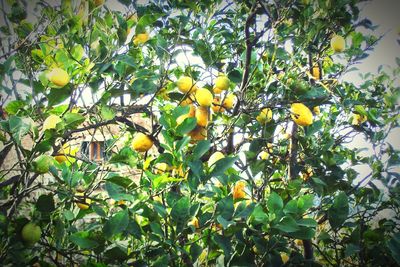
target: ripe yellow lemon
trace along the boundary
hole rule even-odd
[[[66,144],[64,144],[62,148],[58,153],[60,155],[54,156],[54,158],[57,162],[62,163],[66,161],[72,162],[76,161],[74,157],[70,157],[67,155],[75,156],[79,149],[78,147],[74,148],[70,145]]]
[[[48,129],[52,129],[56,128],[56,125],[62,121],[60,117],[56,115],[52,114],[53,115],[48,116],[45,120],[43,124],[43,131],[47,130]]]
[[[180,104],[181,106],[185,106],[189,105],[193,103],[193,101],[191,97],[192,96],[189,96],[187,97],[183,100],[182,100]]]
[[[213,101],[213,97],[212,93],[208,90],[204,88],[200,88],[196,91],[195,96],[195,98],[198,104],[203,107],[210,107]]]
[[[306,170],[303,172],[302,172],[301,176],[304,181],[307,181],[312,175],[313,177],[313,170],[309,165]]]
[[[342,36],[338,35],[336,35],[331,39],[330,43],[332,50],[337,53],[343,52],[345,49],[345,40]]]
[[[197,229],[199,228],[199,222],[197,218],[198,217],[192,217],[194,218],[190,221],[189,225],[195,226],[193,227]]]
[[[200,107],[196,109],[195,114],[195,116],[197,120],[197,125],[204,127],[206,127],[208,125],[209,119],[209,113],[208,108],[200,106]]]
[[[209,167],[213,165],[219,160],[225,157],[223,153],[219,151],[218,151],[214,153],[213,153],[210,157],[208,161],[208,165]]]
[[[263,160],[265,160],[269,157],[269,153],[266,151],[262,151],[259,153],[259,157]]]
[[[74,195],[77,197],[76,204],[81,210],[85,210],[89,209],[89,207],[91,203],[91,199],[85,197],[83,192],[78,192]]]
[[[222,106],[229,110],[230,109],[232,109],[234,105],[235,99],[236,98],[234,94],[228,94],[225,98],[222,104]]]
[[[136,45],[137,47],[137,45],[146,43],[149,39],[149,35],[146,31],[145,33],[141,33],[136,35],[133,41],[134,45]]]
[[[246,185],[246,182],[242,181],[238,181],[235,185],[233,189],[233,198],[234,200],[238,199],[242,199],[246,197],[246,193],[245,193],[244,189]]]
[[[221,89],[217,87],[213,87],[213,91],[215,94],[219,94],[223,91]]]
[[[159,163],[155,164],[154,169],[155,167],[155,174],[161,174],[166,172],[169,168],[168,164],[167,164],[163,162],[161,163]]]
[[[213,101],[212,107],[211,107],[214,113],[223,112],[226,110],[222,107],[220,100],[220,98],[219,97],[215,97]]]
[[[186,76],[182,76],[176,83],[177,86],[180,92],[185,93],[190,92],[188,91],[194,92],[196,88],[194,85],[194,80],[190,77]]]
[[[140,132],[138,133],[137,133],[133,139],[132,144],[132,148],[136,151],[141,152],[145,152],[149,150],[153,145],[153,142],[150,137]]]
[[[221,75],[216,78],[214,82],[216,88],[218,88],[223,91],[228,89],[230,84],[230,82],[229,78],[224,75]]]
[[[367,117],[363,115],[359,114],[353,114],[352,123],[352,125],[359,125],[365,122],[366,120],[367,122]]]
[[[269,108],[264,108],[256,118],[257,121],[261,124],[265,124],[271,121],[272,119],[272,110]]]
[[[319,80],[321,76],[319,75],[321,74],[320,71],[319,66],[313,66],[312,71],[311,69],[311,73],[314,78],[314,79]]]
[[[54,68],[47,74],[48,80],[57,86],[62,87],[69,83],[70,79],[69,74],[64,70],[60,68]]]
[[[312,113],[309,108],[302,103],[293,103],[291,106],[291,116],[294,122],[299,125],[302,126],[308,126],[312,124],[313,122],[313,117]]]
[[[281,252],[280,255],[283,263],[286,264],[288,261],[289,260],[289,256],[285,253]]]

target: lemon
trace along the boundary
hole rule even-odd
[[[141,152],[145,152],[149,150],[153,145],[153,142],[150,137],[140,132],[138,133],[137,133],[133,139],[132,144],[132,148],[136,151]]]
[[[245,193],[244,189],[246,185],[246,182],[244,181],[238,181],[235,185],[233,189],[233,198],[234,200],[238,199],[242,199],[246,197],[246,193]]]
[[[265,160],[269,157],[269,153],[265,151],[261,151],[259,154],[259,157],[263,160]]]
[[[345,49],[345,40],[342,36],[338,35],[334,35],[336,36],[333,36],[330,42],[331,47],[334,52],[339,53],[344,51]]]
[[[366,120],[367,122],[367,117],[363,115],[359,114],[353,114],[352,123],[352,125],[359,125],[365,122]]]
[[[52,114],[53,115],[48,116],[44,122],[43,125],[43,131],[47,130],[48,129],[52,129],[56,128],[56,125],[62,121],[60,117],[56,115]]]
[[[36,173],[41,174],[47,173],[50,169],[50,168],[53,164],[53,159],[51,156],[45,155],[41,155],[35,159],[36,160],[32,162],[33,171]]]
[[[209,119],[209,113],[207,108],[205,107],[199,107],[195,112],[195,116],[197,120],[197,125],[204,127],[206,127],[208,125]]]
[[[159,163],[155,164],[154,169],[155,167],[155,174],[160,174],[165,173],[168,169],[169,168],[168,164],[167,164],[163,162],[161,163]]]
[[[189,225],[195,226],[193,227],[197,229],[201,226],[199,226],[199,222],[197,218],[198,217],[193,217],[193,218],[189,223]]]
[[[85,197],[83,192],[78,192],[74,195],[77,197],[76,205],[82,210],[86,210],[90,208],[89,207],[91,203],[91,199]]]
[[[214,97],[213,103],[211,107],[214,113],[223,112],[226,110],[222,107],[220,100],[219,96],[218,98],[217,96],[215,99]]]
[[[285,253],[281,252],[280,255],[283,263],[286,264],[288,261],[289,260],[289,256]]]
[[[190,77],[186,76],[182,76],[176,83],[177,86],[180,92],[181,91],[183,93],[187,93],[190,91],[194,92],[195,88],[194,84],[194,80]]]
[[[317,115],[319,115],[320,114],[320,110],[319,106],[316,106],[313,108],[313,112]]]
[[[302,179],[305,181],[307,181],[312,175],[313,177],[314,172],[313,174],[313,170],[309,165],[306,170],[301,174]]]
[[[302,103],[293,103],[291,106],[291,116],[294,122],[299,125],[302,126],[308,126],[312,124],[313,122],[313,117],[312,113],[309,108]]]
[[[180,104],[181,106],[185,106],[189,105],[193,103],[193,101],[189,95],[188,97],[187,97],[183,100],[182,100]]]
[[[31,246],[33,245],[40,240],[41,234],[42,233],[41,230],[40,226],[36,225],[35,223],[29,222],[22,228],[21,235],[23,240],[27,245]]]
[[[229,110],[230,109],[232,109],[234,105],[235,99],[235,95],[233,94],[228,94],[225,98],[222,104],[222,106]]]
[[[75,156],[79,149],[80,148],[74,148],[70,145],[66,144],[64,144],[62,148],[58,153],[60,155],[54,156],[54,158],[57,162],[62,163],[66,161],[71,162],[71,163],[75,161],[75,158],[73,157],[68,157],[68,155]]]
[[[149,35],[146,31],[145,33],[141,33],[136,35],[133,41],[134,45],[136,45],[137,47],[137,45],[146,43],[149,39]]]
[[[222,93],[223,90],[217,87],[215,87],[214,86],[213,91],[215,94],[219,94]]]
[[[257,121],[261,124],[265,124],[271,121],[272,119],[272,110],[269,108],[264,108],[256,118]]]
[[[217,88],[223,91],[228,89],[230,84],[230,82],[229,78],[224,75],[221,75],[216,78],[214,82],[216,88]]]
[[[213,97],[212,93],[208,90],[204,88],[201,88],[197,90],[195,94],[195,98],[198,104],[203,107],[210,107],[213,101]]]
[[[314,78],[314,79],[319,80],[321,76],[320,75],[320,71],[319,66],[314,66],[311,71],[311,73]]]
[[[48,80],[57,86],[62,87],[69,83],[70,79],[69,74],[64,70],[60,68],[54,68],[47,74]]]
[[[213,153],[210,157],[208,161],[208,165],[209,167],[213,165],[219,160],[225,157],[223,153],[219,151],[218,151],[214,153]]]

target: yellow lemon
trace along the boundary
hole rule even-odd
[[[312,113],[309,108],[302,103],[293,103],[291,106],[291,116],[294,122],[299,125],[302,126],[308,126],[312,124],[313,122],[313,117]]]
[[[64,70],[60,68],[54,68],[47,74],[48,80],[57,86],[62,87],[69,83],[70,79],[69,74]]]
[[[153,142],[150,137],[140,132],[138,133],[137,133],[133,139],[132,144],[132,148],[137,151],[140,152],[145,152],[149,150],[153,145]]]
[[[57,156],[54,156],[54,158],[57,162],[62,163],[66,161],[70,162],[74,162],[75,160],[75,158],[74,157],[70,157],[67,155],[75,156],[79,149],[78,147],[74,148],[70,145],[66,144],[65,143],[60,151],[59,151]]]
[[[234,105],[235,99],[235,95],[233,94],[228,94],[225,98],[222,104],[222,106],[229,110],[230,109],[232,109]]]
[[[141,33],[136,35],[133,41],[134,45],[136,45],[137,47],[137,45],[146,43],[149,39],[149,35],[146,31],[145,33]]]
[[[226,110],[222,107],[220,100],[220,98],[219,97],[215,97],[213,101],[213,103],[211,107],[214,113],[223,112]]]
[[[261,151],[259,154],[259,157],[263,160],[265,160],[269,157],[269,153],[265,151]]]
[[[222,91],[223,90],[217,87],[213,87],[213,92],[216,94],[220,94]]]
[[[204,88],[200,88],[196,91],[195,96],[195,98],[198,104],[203,107],[210,107],[213,101],[213,97],[212,93],[208,90]]]
[[[289,260],[289,256],[285,253],[281,252],[280,255],[283,263],[286,264],[288,261]]]
[[[91,199],[85,197],[84,193],[82,192],[78,192],[74,195],[77,197],[76,204],[81,210],[87,210],[89,207],[91,203]]]
[[[316,106],[313,108],[313,112],[317,115],[319,115],[320,114],[320,110],[319,106]]]
[[[214,82],[216,88],[218,88],[223,91],[228,89],[230,84],[230,82],[229,78],[224,75],[221,75],[216,78]]]
[[[312,175],[313,177],[313,171],[311,167],[309,165],[306,170],[301,174],[302,179],[305,181],[307,181]]]
[[[319,80],[321,76],[320,75],[320,70],[319,66],[314,66],[311,71],[311,73],[314,78],[314,79]]]
[[[201,226],[199,226],[199,222],[197,218],[196,217],[192,217],[194,218],[190,221],[189,225],[195,226],[193,227],[197,229]]]
[[[194,85],[194,80],[190,77],[186,76],[182,76],[176,83],[177,86],[180,92],[185,93],[190,92],[188,91],[194,92],[196,87]]]
[[[333,36],[330,42],[331,47],[334,52],[339,53],[344,51],[345,49],[345,40],[342,36],[338,35],[334,35],[336,36]]]
[[[352,125],[359,125],[365,122],[366,120],[367,122],[367,117],[363,115],[359,114],[353,114],[352,123]]]
[[[53,114],[46,118],[43,124],[43,131],[47,130],[48,129],[52,129],[56,128],[56,125],[62,121],[60,117],[56,115]]]
[[[204,107],[198,107],[195,112],[195,116],[197,120],[197,125],[204,127],[206,127],[208,125],[209,119],[209,115],[208,108]]]
[[[180,104],[181,106],[185,106],[189,105],[193,103],[193,101],[189,95],[188,97],[187,97],[183,100],[182,100]]]
[[[161,163],[159,163],[155,164],[154,169],[155,167],[155,174],[160,174],[165,173],[168,169],[169,168],[168,164],[167,164],[163,162]]]
[[[218,151],[214,153],[213,153],[210,157],[208,161],[208,165],[209,167],[213,165],[219,160],[225,157],[223,153],[219,151]]]
[[[246,193],[245,193],[244,189],[246,185],[246,182],[244,181],[238,181],[235,185],[233,189],[233,199],[242,199],[246,197]]]
[[[256,118],[257,121],[261,124],[265,124],[271,121],[272,119],[272,110],[269,108],[264,108]]]

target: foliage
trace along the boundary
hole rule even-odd
[[[5,22],[1,29],[2,54],[0,60],[2,103],[1,109],[0,248],[0,261],[2,265],[81,266],[188,266],[193,265],[234,266],[393,266],[400,264],[399,209],[399,152],[385,140],[399,124],[397,78],[400,69],[379,69],[378,74],[364,74],[361,85],[341,80],[344,74],[358,69],[354,66],[367,56],[380,39],[372,34],[375,27],[370,20],[359,18],[359,7],[356,0],[326,1],[258,1],[186,0],[152,1],[144,6],[132,1],[109,2],[64,0],[55,5],[48,1],[9,1],[1,3]],[[237,97],[233,108],[214,110],[205,129],[196,124],[196,119],[187,115],[190,110],[182,101],[197,101],[191,96],[176,89],[176,81],[183,76],[191,77],[198,87],[211,91],[220,72],[230,79],[219,92],[220,101],[232,93]],[[58,161],[48,159],[58,155],[65,144],[76,141],[76,134],[88,136],[100,133],[107,137],[103,162],[86,157],[82,151]],[[291,103],[302,103],[314,112],[311,126],[298,126],[292,122]],[[31,247],[24,244],[20,231],[30,221],[41,227],[41,239]],[[149,136],[151,149],[138,152],[132,144],[133,137],[139,132]],[[350,149],[347,143],[364,137],[373,147],[373,153],[365,155],[361,148]],[[330,39],[336,34],[346,38],[346,49],[336,54],[330,47]],[[53,114],[62,119],[47,129],[43,129],[43,122]],[[226,155],[210,167],[206,162],[217,150]],[[359,175],[356,166],[367,164],[372,171],[364,177]],[[234,184],[241,184],[239,197],[233,198]],[[268,111],[268,119],[256,120],[262,110]],[[63,73],[62,79],[53,79],[54,68]],[[34,10],[35,21],[27,20],[28,10]],[[110,134],[110,127],[118,127],[117,133]],[[43,159],[37,172],[38,158]],[[311,70],[317,66],[318,76]],[[361,119],[352,120],[356,113]]]

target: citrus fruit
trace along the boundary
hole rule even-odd
[[[313,117],[312,113],[309,108],[302,103],[293,103],[291,106],[291,116],[294,122],[299,125],[302,126],[308,126],[312,124],[313,122]]]

